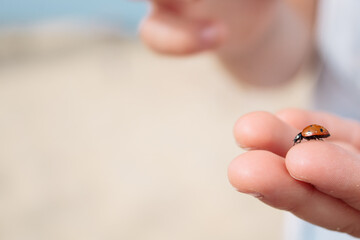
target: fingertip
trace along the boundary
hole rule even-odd
[[[248,182],[255,176],[257,175],[256,170],[251,164],[248,164],[248,162],[257,151],[252,151],[243,154],[237,157],[229,164],[228,171],[228,177],[229,181],[234,188],[238,191],[245,193],[247,193],[251,192]]]
[[[236,122],[234,126],[233,133],[234,131],[234,136],[239,146],[244,146],[255,149],[257,145],[267,145],[269,139],[267,136],[268,130],[269,128],[263,126],[270,125],[274,121],[273,117],[274,117],[271,113],[263,111],[258,111],[249,113],[248,113],[239,118]],[[258,136],[263,135],[264,137]]]
[[[285,160],[286,166],[291,176],[298,180],[316,185],[322,182],[331,182],[334,173],[339,173],[347,163],[345,160],[349,158],[346,150],[336,144],[328,142],[310,141],[296,145],[288,151]]]
[[[250,113],[243,116],[237,121],[234,127],[234,134],[236,141],[240,147],[243,147],[249,149],[262,149],[270,151],[280,155],[284,156],[293,143],[294,135],[296,131],[290,126],[286,124],[279,119],[274,115],[268,112],[259,111]]]
[[[305,146],[309,143],[303,142],[305,143],[295,145],[288,151],[286,156],[285,158],[285,162],[287,169],[289,173],[294,179],[307,182],[308,178],[306,173],[308,168],[311,163],[311,154],[309,153],[308,146]]]
[[[261,194],[270,192],[272,191],[268,189],[273,189],[273,186],[271,186],[271,182],[279,176],[279,172],[285,173],[283,160],[278,156],[270,152],[262,150],[257,150],[244,153],[233,160],[230,164],[228,168],[228,178],[233,187],[239,191],[244,193],[253,194]]]
[[[242,180],[244,176],[245,175],[249,175],[247,170],[241,166],[245,163],[246,165],[246,156],[249,152],[241,155],[232,160],[228,167],[228,172],[227,170],[228,175],[228,179],[231,185],[237,190],[241,192],[246,192],[243,187],[242,185],[243,181]]]

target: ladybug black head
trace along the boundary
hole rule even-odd
[[[295,143],[300,143],[303,138],[302,133],[301,135],[301,131],[300,133],[296,135],[293,141],[294,141],[294,144],[293,145],[297,144]]]

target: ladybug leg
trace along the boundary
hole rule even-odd
[[[320,136],[314,136],[316,140],[324,141],[323,140]]]
[[[323,138],[319,136],[318,138],[317,136],[317,140],[324,141],[324,139]]]

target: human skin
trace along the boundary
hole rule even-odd
[[[264,112],[254,112],[241,117],[237,122],[234,129],[235,138],[238,144],[249,151],[235,158],[229,166],[228,174],[231,184],[239,191],[256,197],[266,204],[276,208],[288,211],[309,222],[328,229],[347,233],[360,238],[360,123],[325,113],[293,109],[288,109],[275,114]],[[319,123],[330,131],[331,137],[322,141],[304,141],[293,146],[293,139],[303,128],[312,123]]]
[[[268,205],[291,212],[305,220],[325,228],[348,233],[354,236],[360,237],[360,158],[360,127],[359,123],[340,118],[330,114],[297,110],[286,110],[275,115],[262,112],[251,113],[239,119],[235,127],[235,137],[239,145],[249,150],[234,160],[229,167],[229,180],[238,191],[253,195]],[[313,45],[312,34],[316,1],[311,0],[152,0],[152,12],[143,22],[140,32],[143,39],[151,48],[160,53],[179,55],[191,54],[207,50],[214,50],[227,68],[242,80],[261,85],[272,85],[289,80],[306,61],[307,57],[311,54]],[[323,141],[304,141],[300,144],[293,146],[293,138],[306,126],[313,123],[323,125],[330,131],[331,137]]]
[[[316,0],[196,0],[151,0],[151,12],[143,21],[140,28],[140,34],[145,43],[157,52],[174,55],[184,55],[196,53],[207,50],[213,50],[228,70],[241,79],[258,85],[270,85],[289,80],[303,65],[312,51],[313,43],[312,37]]]

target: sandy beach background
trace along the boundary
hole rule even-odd
[[[275,90],[255,88],[241,84],[221,67],[216,58],[210,52],[186,58],[160,56],[147,49],[138,39],[125,37],[108,29],[91,28],[62,22],[21,29],[0,31],[0,238],[6,240],[82,240],[170,240],[199,239],[216,240],[261,239],[272,240],[281,239],[282,229],[282,212],[264,205],[256,199],[236,192],[229,184],[227,178],[227,167],[230,161],[242,152],[235,144],[232,134],[233,123],[242,115],[251,111],[261,110],[273,112],[286,107],[305,107],[310,95],[311,84],[306,74],[300,74],[293,83]]]

